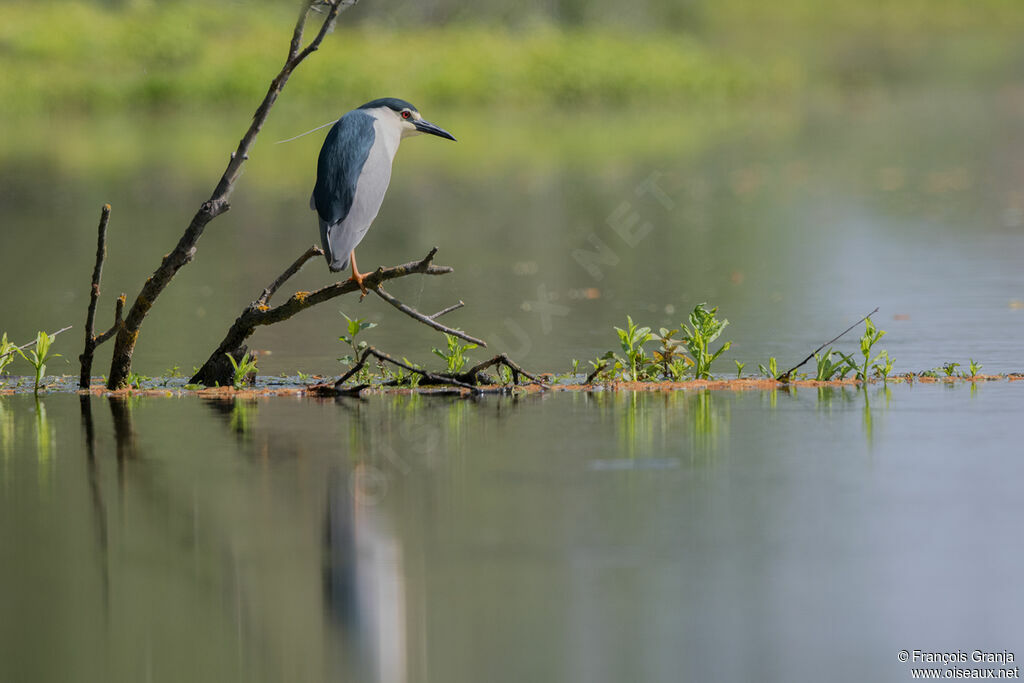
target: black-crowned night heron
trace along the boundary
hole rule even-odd
[[[331,272],[344,270],[351,260],[352,278],[365,294],[364,275],[358,271],[354,252],[377,215],[390,181],[393,160],[402,138],[425,133],[456,140],[450,133],[422,118],[416,107],[404,100],[393,98],[381,98],[367,103],[341,117],[333,126],[327,136],[319,154],[316,183],[310,201],[310,207],[318,212],[322,246]]]

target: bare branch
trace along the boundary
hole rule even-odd
[[[85,338],[83,352],[79,357],[80,363],[80,389],[88,389],[91,378],[91,371],[94,351],[97,344],[94,331],[95,315],[100,293],[102,270],[106,255],[106,235],[111,209],[110,204],[103,204],[101,211],[101,215],[98,226],[97,247],[95,261],[90,290],[90,299],[85,326]]]
[[[319,246],[312,246],[285,270],[271,285],[267,287],[257,301],[260,304],[267,305],[270,299],[277,290],[303,267],[307,261],[316,256],[323,255],[323,251]]]
[[[460,300],[459,302],[427,317],[432,320],[465,306],[464,302]]]
[[[95,338],[95,346],[99,346],[114,336],[123,323],[123,309],[125,304],[126,296],[123,292],[116,301],[115,308],[115,317],[114,322],[108,330]]]
[[[872,315],[878,312],[879,308],[877,306],[873,311],[851,325],[845,330],[830,340],[821,345],[810,354],[802,361],[795,366],[774,378],[779,381],[788,381],[792,373],[812,359],[815,355],[827,346],[835,342],[850,331],[855,327],[866,320]]]
[[[373,291],[379,296],[397,309],[415,319],[435,329],[444,333],[449,334],[482,347],[487,347],[486,342],[480,339],[471,336],[459,330],[448,327],[434,320],[434,316],[427,316],[408,306],[386,292],[378,285]]]
[[[300,12],[294,29],[292,38],[289,47],[287,62],[294,61],[300,50],[305,26],[309,12],[316,0],[309,0],[304,2],[304,10]]]
[[[584,382],[584,385],[588,385],[592,383],[597,377],[607,366],[607,362],[602,362],[587,376]]]
[[[253,333],[257,327],[284,321],[313,306],[345,294],[359,291],[359,286],[350,279],[329,285],[313,292],[296,292],[287,301],[274,307],[267,306],[259,298],[248,306],[233,323],[219,346],[190,381],[211,386],[216,383],[224,383],[230,375],[226,374],[230,366],[226,366],[225,353],[240,358],[245,351],[244,343]],[[437,250],[436,246],[423,259],[388,268],[379,268],[365,277],[364,286],[375,289],[385,281],[414,274],[441,275],[453,272],[452,267],[432,265],[432,260]]]
[[[479,373],[488,368],[496,366],[506,366],[512,373],[512,379],[513,383],[518,385],[520,376],[528,378],[532,383],[537,384],[546,389],[550,389],[550,385],[542,380],[538,377],[526,371],[520,366],[513,361],[504,353],[493,357],[474,366],[465,372],[454,376],[454,378],[467,383],[477,383]]]

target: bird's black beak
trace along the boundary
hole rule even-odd
[[[413,124],[418,131],[434,135],[454,141],[457,140],[450,133],[438,126],[423,119],[413,121]]]

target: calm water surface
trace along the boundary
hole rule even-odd
[[[557,394],[473,401],[435,397],[381,397],[333,402],[290,398],[222,402],[197,399],[120,400],[63,395],[0,397],[0,591],[3,613],[0,659],[4,680],[472,681],[903,680],[910,671],[896,660],[899,649],[1011,649],[1024,642],[1019,523],[1024,511],[1018,485],[1024,476],[1016,425],[1024,403],[1024,386],[1001,382],[970,386],[929,385],[739,393],[717,392]]]

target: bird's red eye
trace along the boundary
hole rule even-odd
[[[411,115],[410,111],[406,110],[405,110],[401,112],[401,115],[403,119],[409,119]]]

